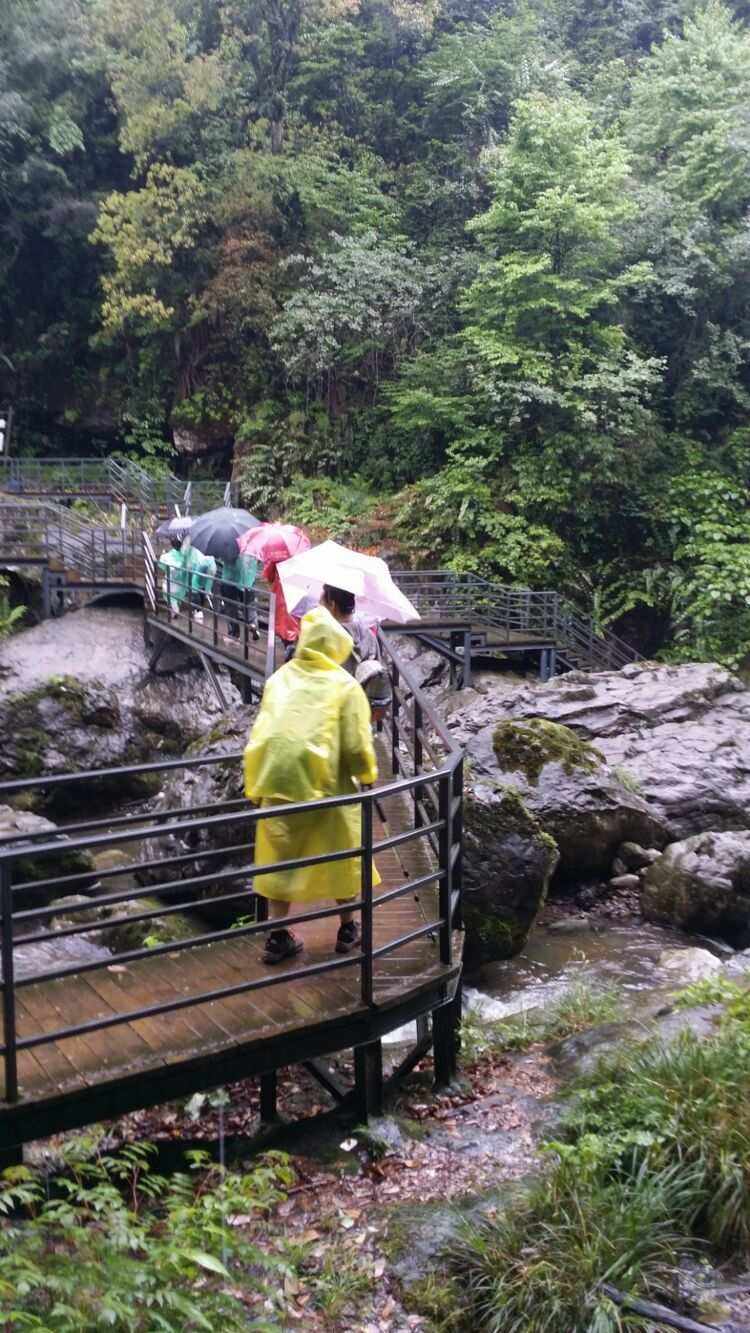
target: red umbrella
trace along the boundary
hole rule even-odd
[[[240,536],[238,542],[240,552],[254,557],[263,564],[276,564],[310,548],[311,544],[309,539],[300,527],[288,523],[264,523]]]
[[[263,563],[263,575],[276,596],[275,631],[287,644],[295,642],[299,634],[299,622],[289,614],[277,570],[277,565],[292,556],[310,548],[310,540],[298,526],[280,523],[264,523],[257,528],[242,535],[238,540],[240,553],[252,556]]]

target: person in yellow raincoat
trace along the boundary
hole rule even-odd
[[[245,793],[250,800],[263,806],[351,794],[377,780],[377,766],[371,732],[369,703],[363,689],[343,667],[352,652],[352,638],[325,608],[320,605],[303,617],[295,656],[267,680],[259,713],[244,752]],[[361,857],[352,858],[256,876],[254,890],[268,899],[271,919],[285,918],[292,904],[334,898],[342,907],[335,952],[348,954],[360,941],[360,930],[345,902],[361,895]],[[254,863],[261,865],[346,850],[361,844],[361,807],[357,804],[277,816],[258,821]],[[270,931],[263,960],[273,964],[300,952],[304,944],[287,927]],[[373,885],[381,882],[373,865]]]

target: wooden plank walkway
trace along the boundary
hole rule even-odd
[[[19,1102],[12,1107],[0,1107],[0,1124],[9,1112],[16,1120],[24,1108],[75,1096],[93,1087],[219,1053],[233,1047],[270,1043],[305,1029],[369,1013],[361,1001],[360,966],[355,963],[331,973],[287,981],[219,1001],[201,1002],[178,1011],[120,1023],[105,1030],[51,1042],[19,1054]],[[80,976],[35,983],[17,989],[17,1022],[19,1038],[184,998],[262,978],[281,977],[301,967],[331,960],[339,918],[333,916],[296,927],[306,946],[298,958],[270,969],[260,961],[264,936],[235,937],[180,952],[118,964],[116,959]],[[438,892],[434,884],[377,907],[378,896],[433,868],[424,838],[375,854],[382,883],[375,892],[374,943],[376,949],[438,917]],[[455,974],[460,966],[460,948],[452,968],[439,963],[437,936],[426,936],[374,961],[374,995],[379,1010],[396,1005],[405,997]],[[375,841],[411,827],[412,812],[407,796],[384,796],[375,823]]]

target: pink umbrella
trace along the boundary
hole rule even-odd
[[[277,564],[309,549],[311,544],[305,533],[295,525],[279,523],[263,523],[254,530],[254,534],[249,532],[237,540],[241,554],[252,556],[263,563],[263,575],[276,597],[275,631],[285,643],[292,644],[299,636],[299,622],[289,614],[277,572]],[[256,536],[254,543],[244,539],[252,535]]]
[[[311,545],[310,540],[300,528],[294,525],[279,523],[264,523],[237,538],[239,549],[242,554],[251,555],[264,564],[276,564],[309,549]]]

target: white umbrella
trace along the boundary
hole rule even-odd
[[[302,599],[311,595],[319,599],[324,583],[353,593],[356,599],[356,611],[370,622],[393,621],[399,623],[419,619],[419,613],[392,580],[388,567],[383,560],[354,551],[330,539],[279,564],[277,568],[287,606],[294,609]]]

